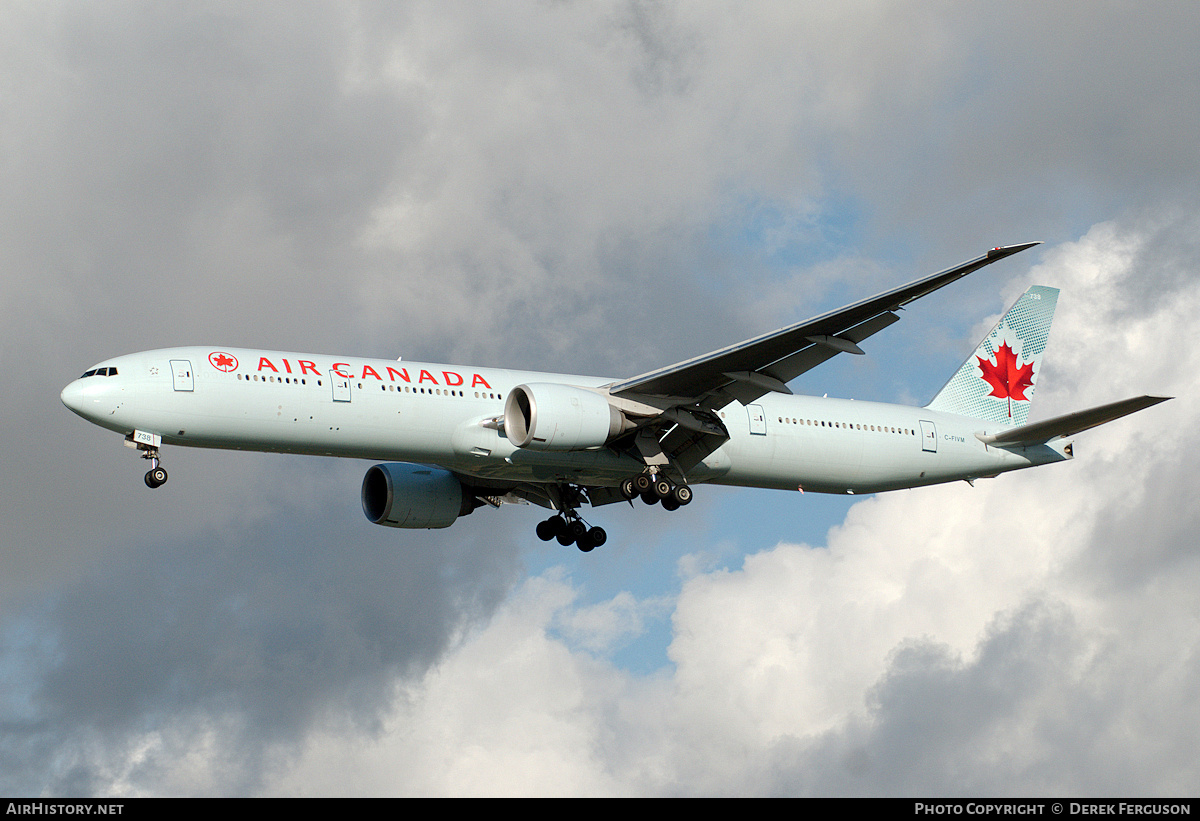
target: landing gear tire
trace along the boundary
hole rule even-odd
[[[672,483],[666,479],[658,479],[653,486],[653,493],[661,500],[666,499],[670,497],[673,489]]]
[[[593,527],[577,540],[576,545],[581,552],[587,553],[604,544],[607,538],[605,531],[599,527]]]
[[[670,512],[678,509],[681,505],[672,497],[668,497],[661,500],[662,507]]]
[[[153,489],[165,484],[168,478],[167,472],[162,467],[156,467],[145,473],[145,482],[148,487]]]
[[[625,499],[630,501],[640,494],[638,492],[635,488],[635,483],[634,479],[625,479],[620,486],[620,492]]]
[[[651,476],[647,474],[640,474],[632,479],[633,487],[637,494],[642,495],[652,490],[653,484],[653,480]]]
[[[559,516],[555,516],[539,523],[536,528],[536,533],[540,539],[547,542],[552,540],[565,530],[565,521]]]
[[[671,497],[680,507],[688,504],[693,500],[693,493],[689,487],[685,485],[679,485],[674,487],[671,493]]]
[[[588,527],[583,521],[576,519],[568,525],[568,531],[573,542],[578,543],[586,537],[588,532]]]
[[[659,502],[659,497],[651,490],[642,493],[641,497],[644,503],[648,505],[653,505]]]

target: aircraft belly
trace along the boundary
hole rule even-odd
[[[569,481],[574,483],[614,485],[640,471],[643,466],[635,460],[604,447],[577,451],[531,451],[517,448],[495,428],[482,426],[490,417],[474,417],[458,424],[449,437],[454,459],[446,465],[462,473],[480,478],[520,481],[543,482]]]

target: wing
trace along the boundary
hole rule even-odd
[[[734,399],[746,404],[771,391],[791,394],[786,383],[839,353],[863,354],[858,343],[900,319],[894,311],[987,265],[1041,243],[1032,242],[995,248],[978,258],[831,312],[719,350],[611,385],[609,393],[630,398],[649,397],[671,397],[670,405],[693,405],[705,409],[721,408]]]
[[[899,319],[895,312],[907,304],[992,263],[1040,243],[1034,242],[995,248],[976,259],[812,319],[671,366],[606,386],[611,401],[636,427],[609,445],[643,462],[653,469],[672,470],[681,480],[696,465],[728,440],[729,434],[716,411],[735,400],[748,405],[770,391],[791,394],[785,383],[840,353],[863,354],[857,344]]]

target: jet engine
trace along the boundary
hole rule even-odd
[[[573,386],[551,383],[522,384],[510,390],[505,406],[504,423],[506,436],[515,446],[535,450],[570,451],[599,447],[633,425],[599,393]]]
[[[388,463],[371,466],[364,477],[361,496],[365,516],[373,523],[390,527],[431,529],[448,527],[460,516],[471,512],[476,505],[474,497],[464,491],[463,486],[453,474],[446,470],[405,463]]]

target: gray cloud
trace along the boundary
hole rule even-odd
[[[450,637],[489,612],[503,599],[517,575],[516,545],[510,538],[471,531],[362,538],[361,522],[353,509],[317,509],[278,498],[271,517],[169,537],[144,537],[113,551],[110,559],[22,614],[16,636],[29,629],[41,637],[21,654],[16,679],[31,715],[8,726],[5,750],[43,750],[6,768],[9,789],[43,790],[51,794],[87,794],[111,790],[114,768],[129,768],[127,778],[141,789],[153,784],[174,792],[251,792],[280,746],[297,745],[312,722],[333,710],[360,733],[372,734],[394,677],[419,672],[439,657]],[[158,770],[199,745],[221,751],[223,771],[214,783],[161,780]],[[132,764],[134,741],[154,736],[162,748],[145,762]]]

